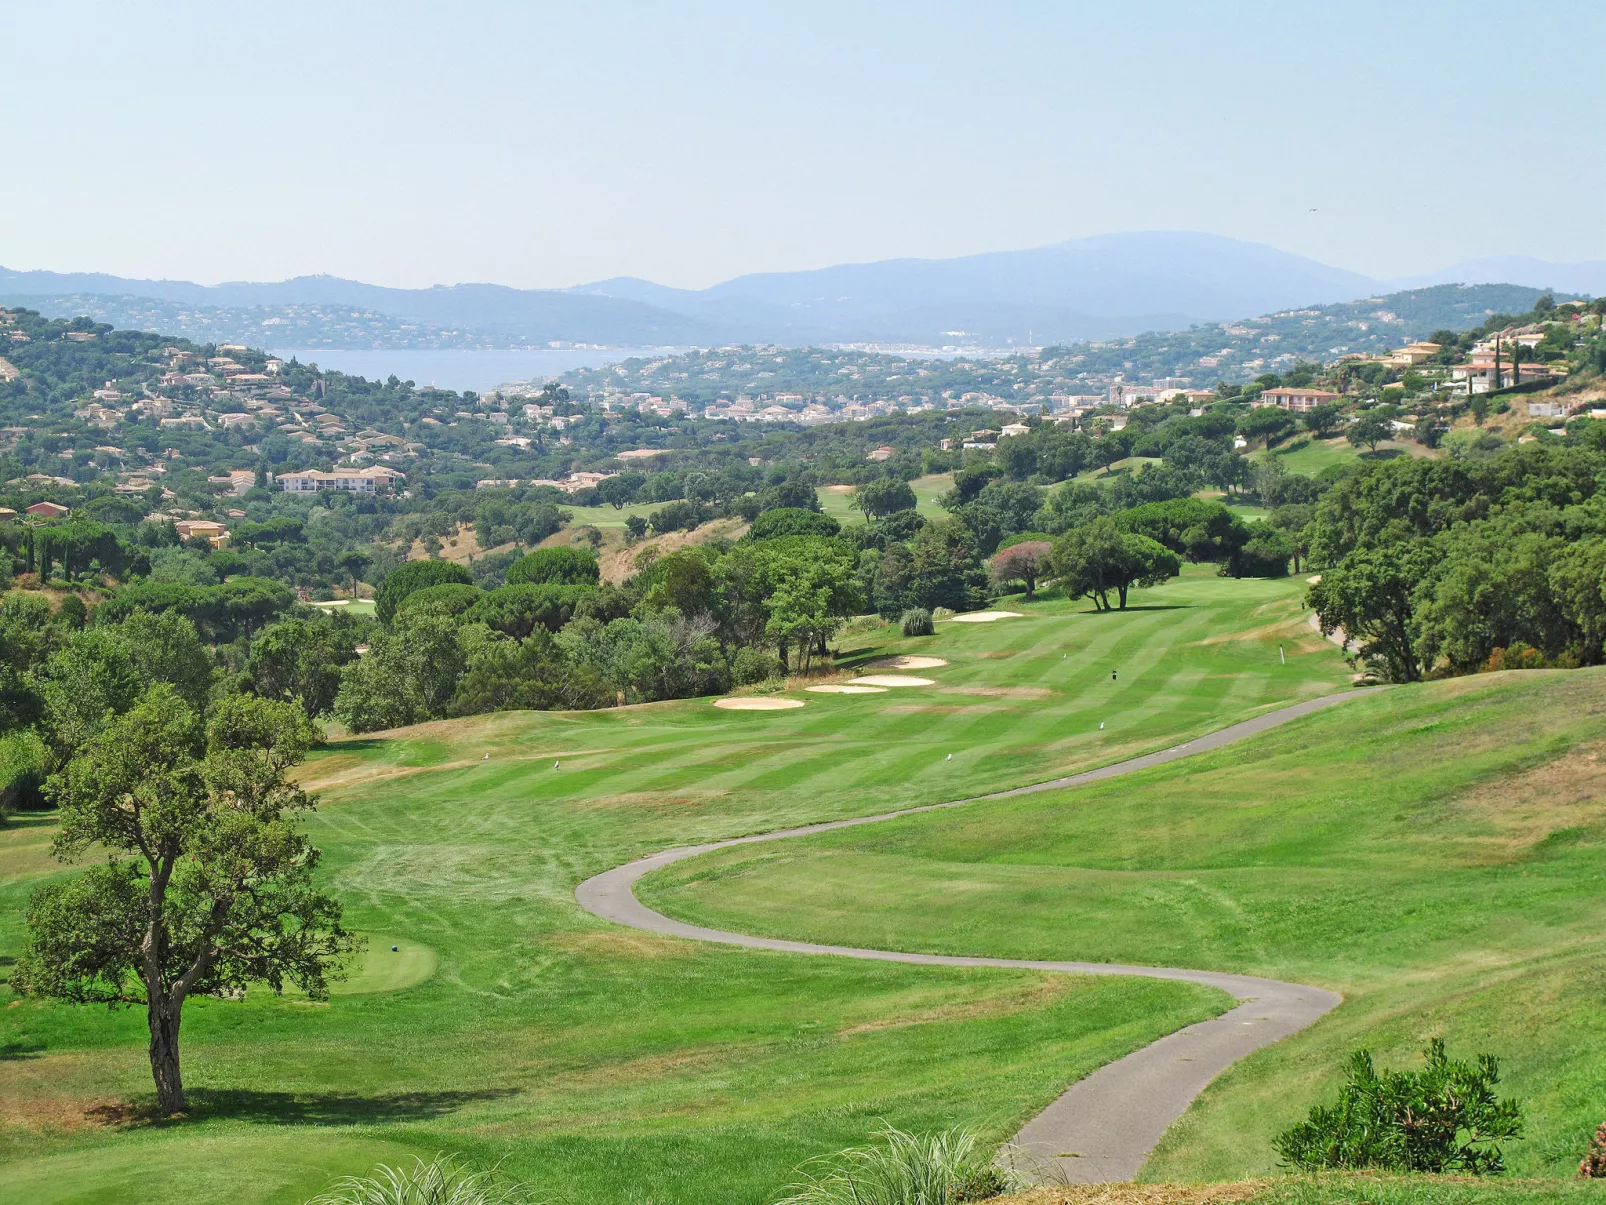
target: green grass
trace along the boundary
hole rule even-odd
[[[353,600],[343,600],[338,603],[321,603],[315,602],[310,605],[331,613],[342,613],[356,615],[371,616],[375,614],[375,602],[371,599],[355,599]]]
[[[937,499],[952,487],[952,475],[944,473],[920,477],[910,482],[917,500],[916,511],[928,518],[944,518],[947,513],[937,504]],[[863,514],[853,507],[853,491],[845,487],[820,487],[817,492],[822,510],[843,525],[863,522]]]
[[[617,509],[610,505],[578,506],[562,501],[559,508],[573,513],[573,520],[568,526],[570,530],[583,526],[594,526],[600,529],[614,529],[623,530],[628,517],[638,515],[645,519],[665,504],[661,502],[631,504]]]
[[[1332,690],[1348,680],[1336,651],[1299,622],[1299,583],[1219,580],[1205,566],[1135,600],[1154,608],[1103,616],[1063,601],[1008,604],[1029,617],[990,625],[939,623],[937,637],[905,640],[886,627],[853,639],[846,662],[911,650],[949,658],[936,687],[870,696],[814,696],[796,712],[730,713],[698,700],[592,713],[504,713],[334,744],[307,768],[325,802],[310,822],[327,878],[372,946],[354,979],[325,1004],[258,994],[242,1002],[196,1001],[185,1012],[184,1042],[193,1116],[183,1123],[119,1124],[105,1108],[150,1097],[140,1014],[16,1000],[0,987],[0,1199],[57,1202],[296,1202],[374,1162],[454,1150],[562,1198],[594,1205],[753,1203],[774,1198],[804,1159],[863,1142],[886,1123],[917,1131],[964,1125],[998,1141],[1084,1072],[1225,1005],[1221,995],[1187,984],[872,964],[704,946],[619,930],[578,910],[572,888],[589,874],[668,845],[997,789],[1163,746],[1278,703]],[[0,830],[0,957],[16,956],[27,891],[61,870],[48,858],[48,816]]]
[[[1313,476],[1332,466],[1354,464],[1364,455],[1341,437],[1330,439],[1311,439],[1303,436],[1271,451],[1269,455],[1276,458],[1287,471]],[[1263,458],[1268,454],[1263,452],[1256,458]]]
[[[1456,1054],[1491,1050],[1503,1059],[1507,1091],[1527,1101],[1528,1139],[1508,1147],[1508,1162],[1518,1176],[1569,1177],[1606,1108],[1606,820],[1606,669],[1483,676],[1387,690],[1278,728],[1252,742],[1075,792],[1048,793],[686,861],[648,878],[640,894],[665,912],[722,927],[840,943],[948,953],[1160,963],[1246,972],[1319,984],[1344,992],[1345,1004],[1308,1031],[1230,1068],[1168,1134],[1143,1174],[1150,1180],[1228,1180],[1275,1171],[1271,1135],[1335,1092],[1344,1053],[1365,1044],[1387,1065],[1410,1065],[1429,1037],[1443,1034]]]

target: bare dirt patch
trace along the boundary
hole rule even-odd
[[[649,537],[634,545],[610,541],[604,544],[598,555],[601,578],[605,582],[617,585],[637,572],[636,559],[651,547],[660,556],[706,542],[709,538],[720,537],[735,540],[745,534],[749,525],[739,518],[720,518],[690,531],[677,531]],[[567,529],[551,539],[566,544]]]
[[[1229,1184],[1202,1185],[1136,1184],[1129,1183],[1062,1186],[1038,1188],[1016,1196],[997,1198],[994,1205],[1221,1205],[1248,1201],[1268,1185],[1266,1181],[1248,1181]]]

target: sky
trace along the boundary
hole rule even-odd
[[[697,288],[740,274],[901,257],[946,257],[1126,230],[1195,229],[1256,241],[1382,278],[1432,270],[1474,256],[1520,253],[1563,262],[1606,258],[1606,124],[1598,89],[1606,10],[1599,0],[1326,2],[860,3],[519,3],[492,2],[120,3],[10,6],[4,19],[7,119],[0,140],[0,266],[200,280],[269,280],[320,272],[406,288],[469,281],[553,288],[624,275]]]

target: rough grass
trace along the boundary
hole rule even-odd
[[[640,894],[664,910],[711,925],[851,944],[952,953],[1143,962],[1241,971],[1321,984],[1344,992],[1346,1003],[1311,1029],[1228,1070],[1169,1133],[1144,1173],[1152,1180],[1231,1180],[1275,1171],[1270,1136],[1334,1093],[1344,1052],[1366,1044],[1388,1065],[1411,1065],[1428,1037],[1443,1035],[1457,1052],[1491,1051],[1503,1058],[1507,1091],[1527,1100],[1529,1138],[1508,1147],[1508,1162],[1520,1177],[1570,1177],[1591,1131],[1606,1117],[1606,1048],[1599,1040],[1606,989],[1606,771],[1606,670],[1489,675],[1384,691],[1287,725],[1245,744],[1075,792],[1054,792],[683,862],[647,879]]]
[[[589,874],[668,845],[1016,785],[1174,742],[1280,702],[1340,688],[1348,676],[1334,649],[1310,636],[1281,664],[1269,639],[1204,643],[1220,630],[1257,630],[1297,610],[1300,584],[1217,580],[1202,568],[1138,601],[1168,608],[1098,616],[1064,600],[1012,606],[1029,617],[995,625],[941,625],[938,637],[907,641],[883,627],[853,638],[845,668],[903,652],[936,653],[951,663],[929,674],[945,688],[1047,691],[1047,697],[937,695],[938,687],[859,697],[814,696],[797,712],[727,714],[703,699],[593,713],[492,715],[337,742],[305,769],[325,801],[310,822],[327,878],[375,949],[327,1004],[255,994],[243,1002],[197,1001],[185,1013],[185,1051],[192,1115],[182,1124],[141,1118],[150,1087],[140,1015],[16,1000],[0,987],[0,1198],[33,1201],[303,1202],[341,1175],[454,1150],[553,1196],[594,1205],[701,1205],[772,1200],[807,1158],[861,1144],[888,1124],[919,1133],[961,1125],[999,1141],[1081,1074],[1225,1004],[1218,994],[1186,984],[1046,977],[1029,973],[881,965],[702,946],[619,930],[579,911],[572,888]],[[0,957],[15,957],[27,891],[60,869],[42,855],[49,820],[0,831]],[[939,715],[897,708],[941,697]]]

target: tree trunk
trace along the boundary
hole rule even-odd
[[[179,1033],[182,1005],[172,1003],[164,992],[157,987],[148,993],[148,1019],[150,1034],[150,1061],[157,1094],[158,1111],[164,1116],[184,1111],[185,1105],[179,1054]]]
[[[1128,586],[1123,584],[1118,587],[1119,605],[1119,609],[1124,610],[1127,608]]]

